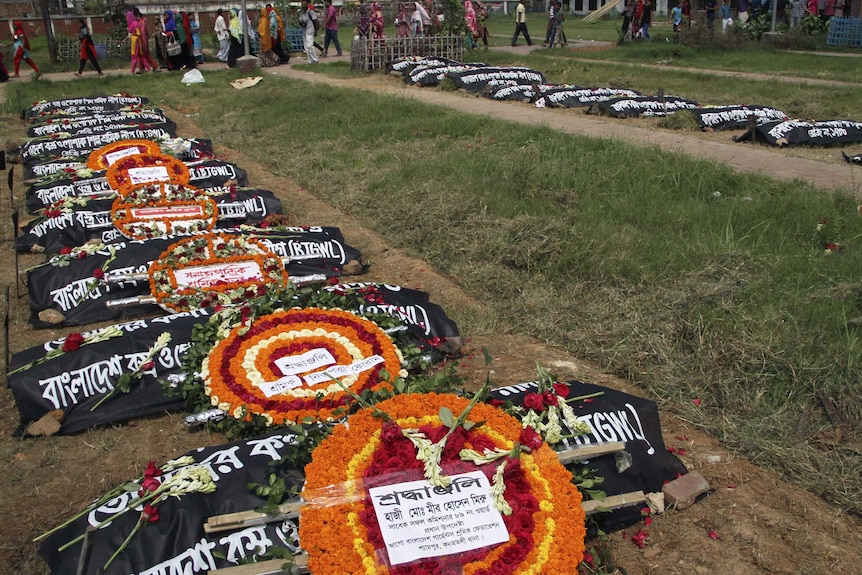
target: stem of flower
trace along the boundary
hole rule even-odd
[[[109,566],[114,560],[128,545],[131,540],[134,536],[141,528],[144,522],[143,515],[138,521],[133,529],[126,538],[121,545],[108,560],[103,567],[103,571],[106,571]]]
[[[565,400],[566,403],[570,403],[587,399],[598,397],[604,395],[604,392],[596,392],[594,393],[580,396],[571,398]]]
[[[148,502],[161,496],[166,489],[161,487],[147,495],[141,497],[136,501],[135,506],[131,505],[95,525],[94,528],[97,530],[103,527],[120,516],[137,506]],[[64,551],[73,545],[83,540],[85,534],[82,534],[62,546],[58,548],[58,552]]]
[[[91,504],[86,508],[63,523],[44,533],[38,536],[33,539],[34,542],[39,541],[64,528],[94,509],[109,501],[124,491],[122,485],[114,488],[95,502]]]

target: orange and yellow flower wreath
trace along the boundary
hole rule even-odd
[[[267,398],[260,385],[278,380],[283,376],[275,362],[282,357],[294,356],[321,349],[328,351],[340,366],[346,366],[378,355],[384,360],[368,370],[341,378],[341,383],[358,395],[367,389],[374,390],[392,387],[391,380],[401,373],[402,356],[388,335],[374,322],[346,311],[305,308],[277,312],[257,318],[246,332],[243,326],[234,329],[222,340],[216,344],[202,364],[201,377],[212,404],[239,419],[250,420],[252,414],[261,415],[271,424],[300,422],[307,418],[326,421],[338,417],[337,412],[352,401],[351,396],[332,380],[310,385],[306,384]],[[320,368],[297,374],[301,378],[323,369]]]
[[[112,154],[127,152],[131,155],[140,154],[161,154],[159,143],[148,140],[134,139],[130,139],[111,143],[91,152],[87,161],[87,167],[93,170],[106,170],[111,164],[108,157]]]
[[[127,193],[128,189],[135,185],[130,178],[128,170],[136,168],[162,167],[166,168],[169,183],[188,184],[190,180],[190,173],[188,167],[181,161],[170,156],[158,153],[146,153],[126,157],[108,167],[106,171],[106,178],[110,186],[121,195]]]
[[[234,305],[263,294],[267,285],[286,287],[289,280],[288,273],[280,257],[258,239],[240,236],[206,233],[182,240],[170,246],[150,266],[148,270],[151,295],[156,298],[158,304],[172,311],[185,311],[189,309],[208,308],[217,305]],[[183,287],[177,284],[176,271],[188,267],[202,267],[251,261],[256,263],[262,277],[251,281],[226,281],[200,288]]]
[[[111,209],[111,218],[113,223],[124,236],[133,239],[141,240],[173,234],[191,233],[210,230],[214,227],[218,217],[217,202],[202,190],[180,184],[159,182],[126,188],[126,193],[116,198]],[[145,217],[140,214],[147,210],[161,210],[162,215],[157,217],[151,216]]]
[[[303,496],[308,502],[300,516],[300,540],[309,557],[309,570],[316,575],[340,575],[346,573],[357,575],[428,575],[440,573],[440,560],[434,559],[388,567],[377,559],[386,550],[370,499],[363,495],[362,485],[375,477],[398,473],[398,482],[423,479],[423,463],[415,459],[416,449],[397,429],[418,428],[432,441],[437,441],[448,431],[437,415],[443,405],[456,414],[463,412],[469,402],[457,396],[441,394],[409,395],[397,396],[374,406],[390,416],[397,425],[385,422],[368,408],[349,417],[345,426],[340,426],[312,452],[312,462],[307,466]],[[571,481],[572,477],[546,444],[507,462],[504,497],[514,512],[503,518],[510,535],[509,542],[449,557],[447,561],[460,561],[464,575],[511,575],[575,573],[584,551],[585,521],[580,494]],[[484,424],[467,431],[460,427],[448,438],[441,461],[444,472],[454,474],[477,469],[476,465],[459,460],[458,454],[464,447],[480,451],[497,447],[510,451],[523,433],[520,421],[489,405],[478,404],[469,413],[467,421]],[[332,505],[314,504],[317,493],[331,493],[342,487],[345,502]],[[491,478],[497,466],[492,463],[478,467]]]

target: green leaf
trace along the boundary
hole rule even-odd
[[[483,346],[482,351],[485,363],[486,366],[490,365],[492,361],[492,357],[489,352],[487,348]]]
[[[443,425],[450,428],[455,425],[455,418],[451,410],[444,406],[440,408],[438,416]]]

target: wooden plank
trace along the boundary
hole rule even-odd
[[[622,451],[625,449],[625,442],[608,442],[606,443],[594,444],[581,446],[564,451],[557,452],[558,460],[564,465],[580,459],[586,459],[605,455]]]
[[[303,504],[301,500],[292,500],[281,505],[277,514],[266,514],[254,511],[246,511],[210,517],[203,526],[206,533],[212,533],[239,529],[250,526],[263,524],[297,517]],[[576,460],[596,457],[618,452],[624,450],[625,442],[609,442],[607,443],[595,444],[580,446],[564,451],[557,452],[557,456],[561,463],[566,464]]]
[[[208,571],[208,575],[272,575],[282,573],[282,566],[290,563],[290,560],[284,559],[271,560]],[[304,573],[308,573],[308,559],[307,554],[303,553],[293,557],[293,564],[297,567]]]
[[[619,2],[608,2],[607,4],[585,16],[582,20],[582,22],[588,22],[595,21],[603,15],[609,12],[617,6]]]
[[[635,491],[631,492],[607,497],[604,501],[592,500],[582,502],[582,507],[588,515],[593,514],[602,510],[609,510],[628,506],[646,501],[646,495],[641,491]]]
[[[236,512],[234,513],[210,517],[204,525],[204,532],[211,533],[239,529],[239,528],[268,523],[298,517],[300,510],[304,503],[302,500],[291,500],[279,506],[279,512],[276,514],[269,514],[253,511]]]

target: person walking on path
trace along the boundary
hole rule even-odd
[[[719,8],[719,16],[721,20],[722,26],[722,34],[726,34],[729,27],[732,31],[733,25],[732,14],[730,5],[728,0],[722,0],[722,4]]]
[[[141,63],[149,65],[152,71],[156,71],[158,68],[151,55],[149,47],[150,35],[147,27],[146,18],[138,8],[134,8],[133,12],[137,22],[140,38],[140,48],[139,63]]]
[[[79,39],[80,50],[79,69],[74,75],[78,77],[82,76],[83,70],[88,59],[97,72],[99,76],[103,76],[103,73],[98,62],[94,44],[86,23],[84,19],[79,19],[80,26],[78,35]]]
[[[549,3],[549,17],[546,29],[546,34],[545,39],[542,45],[543,47],[547,47],[550,43],[551,37],[555,27],[555,13],[556,3],[553,1]]]
[[[678,32],[680,29],[682,21],[682,7],[678,4],[673,8],[671,12],[672,22],[674,32]]]
[[[318,17],[314,9],[312,0],[308,0],[306,8],[300,15],[300,21],[304,30],[304,41],[307,58],[309,64],[314,64],[318,63],[318,54],[315,45],[315,36],[319,26]]]
[[[476,48],[478,45],[476,41],[478,37],[477,16],[470,0],[464,0],[465,35],[465,44],[467,48],[471,50]]]
[[[522,33],[529,47],[533,45],[527,28],[526,19],[526,13],[525,0],[520,0],[516,9],[516,25],[514,34],[512,39],[511,46],[516,46],[518,37]]]
[[[716,0],[707,0],[705,8],[706,18],[707,24],[707,28],[710,34],[712,34],[714,30],[714,24],[716,17],[717,8],[717,4]]]
[[[19,72],[20,64],[22,60],[28,64],[35,72],[38,76],[40,73],[39,69],[30,56],[30,47],[29,40],[25,32],[21,22],[17,20],[13,22],[13,55],[14,77],[19,77]]]
[[[141,59],[141,39],[137,19],[135,18],[133,10],[127,10],[126,15],[128,38],[130,42],[131,74],[142,73],[146,70],[146,65]],[[140,72],[136,71],[140,65]]]
[[[642,37],[645,39],[649,39],[649,28],[651,24],[651,16],[653,7],[651,0],[644,0],[642,13],[641,20],[641,25]]]
[[[410,16],[405,5],[402,1],[398,6],[398,12],[395,19],[396,33],[396,38],[408,38],[411,36],[410,21]]]
[[[324,30],[325,30],[323,50],[323,57],[327,57],[330,41],[334,44],[336,50],[337,56],[342,56],[342,50],[339,42],[338,35],[337,10],[332,4],[332,0],[325,0]]]
[[[486,23],[488,16],[487,7],[481,1],[477,3],[477,7],[476,11],[477,15],[477,24],[479,32],[479,38],[483,41],[484,49],[488,49],[488,31]]]
[[[271,4],[266,4],[266,10],[269,17],[270,27],[270,33],[272,41],[272,51],[278,56],[280,63],[284,64],[289,62],[290,56],[284,51],[283,46],[286,37],[282,20],[279,13]]]
[[[563,28],[565,20],[565,16],[563,11],[561,2],[557,0],[553,3],[555,6],[554,30],[552,30],[550,42],[550,47],[553,48],[555,43],[561,47],[567,46],[567,39]]]
[[[217,11],[217,16],[214,25],[214,29],[219,45],[219,50],[216,57],[220,62],[227,62],[228,58],[228,53],[230,46],[230,35],[223,15],[223,11],[220,7]]]

